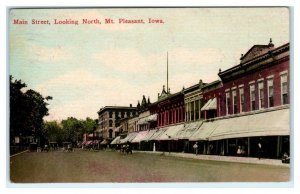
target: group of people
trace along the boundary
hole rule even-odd
[[[238,147],[237,145],[236,155],[238,156],[242,156],[246,154],[245,147],[240,145]],[[257,154],[257,156],[260,160],[263,154],[262,144],[260,141],[257,145],[258,149]],[[198,142],[194,142],[196,143],[193,146],[194,152],[197,156],[198,154]],[[211,153],[212,149],[213,151],[213,146],[211,143],[208,148],[208,153]]]
[[[194,152],[197,156],[198,154],[198,142],[194,142],[196,143],[193,145]],[[210,143],[208,147],[207,154],[208,154],[212,153],[213,149],[213,145],[211,144]]]
[[[132,146],[130,142],[126,142],[128,143],[126,144],[121,145],[121,147],[120,151],[123,153],[130,154],[128,153],[132,154]]]

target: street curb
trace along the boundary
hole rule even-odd
[[[256,158],[244,157],[234,157],[226,156],[206,155],[199,155],[183,153],[175,153],[161,152],[141,151],[136,150],[133,152],[139,153],[154,154],[166,156],[176,157],[193,159],[200,160],[218,161],[223,162],[230,162],[239,163],[252,164],[269,165],[276,166],[280,166],[289,168],[290,166],[290,164],[286,164],[281,162],[281,160],[269,159],[262,159],[260,160]]]
[[[27,150],[20,152],[10,156],[11,157],[12,157],[25,153],[29,151]]]

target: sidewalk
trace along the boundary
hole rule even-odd
[[[258,158],[248,157],[240,157],[228,156],[208,155],[197,155],[190,153],[180,153],[170,152],[172,153],[167,152],[163,152],[155,151],[157,152],[148,151],[144,151],[132,150],[135,152],[139,153],[156,154],[161,155],[178,157],[194,159],[203,160],[223,161],[224,162],[233,162],[242,163],[255,164],[274,165],[279,166],[290,167],[290,164],[285,164],[280,161],[282,160],[276,159],[263,159],[263,158],[259,160]]]

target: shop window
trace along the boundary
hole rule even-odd
[[[273,107],[274,105],[274,94],[273,83],[273,79],[268,79],[268,83],[267,81],[268,85],[268,103],[269,107]]]
[[[259,96],[259,109],[263,108],[264,106],[264,88],[263,81],[262,81],[258,83],[259,93],[258,92]]]
[[[281,98],[282,100],[281,99],[282,104],[288,104],[288,87],[287,78],[287,74],[283,74],[285,75],[281,75]]]

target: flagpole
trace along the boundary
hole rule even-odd
[[[169,93],[168,79],[168,51],[167,54],[167,93]]]

